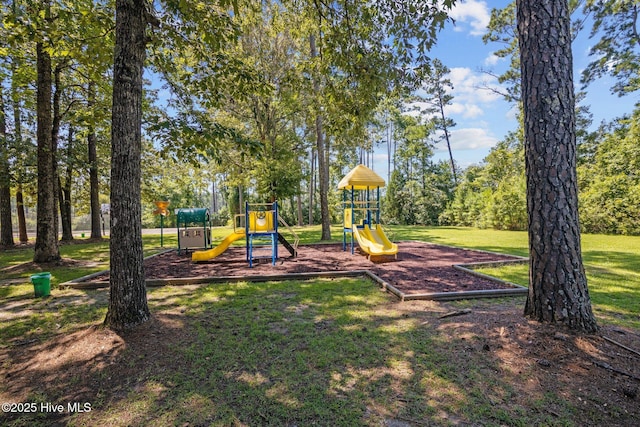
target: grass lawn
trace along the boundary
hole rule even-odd
[[[640,329],[640,236],[617,236],[584,234],[582,238],[582,248],[590,295],[595,313],[601,323],[608,323]],[[527,232],[484,230],[460,227],[390,227],[397,240],[411,239],[462,247],[485,250],[522,256],[528,256]],[[528,265],[514,265],[500,268],[486,268],[479,271],[526,287],[528,283]]]

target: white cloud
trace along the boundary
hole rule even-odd
[[[447,106],[445,106],[445,115],[449,116],[452,115],[462,115],[464,114],[466,110],[466,106],[465,105],[460,103],[455,102]]]
[[[457,67],[450,70],[449,78],[453,86],[452,94],[454,98],[455,102],[460,102],[466,104],[484,104],[493,103],[501,98],[495,91],[500,89],[500,85],[497,81],[496,77],[484,73],[472,71],[470,68]]]
[[[480,128],[465,128],[461,129],[453,129],[450,133],[450,137],[451,147],[453,151],[470,150],[475,150],[485,148],[490,148],[495,146],[499,140],[494,136],[490,135],[486,129]],[[436,151],[447,151],[446,142],[442,141],[436,144]]]
[[[494,66],[503,59],[493,53],[491,53],[484,61],[484,65],[489,66]]]
[[[448,116],[459,115],[465,118],[476,118],[481,116],[484,114],[484,110],[477,105],[469,103],[465,104],[454,102],[453,103],[445,107],[445,115]]]
[[[519,110],[517,105],[514,105],[513,107],[508,110],[505,116],[508,120],[513,121],[517,121],[518,119]]]
[[[456,21],[456,26],[454,27],[454,31],[464,31],[466,26],[462,24],[467,24],[471,27],[469,33],[474,36],[479,36],[484,34],[490,21],[490,9],[484,1],[470,0],[456,2],[449,15]]]

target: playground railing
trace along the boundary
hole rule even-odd
[[[234,227],[234,231],[235,233],[239,229],[243,231],[245,230],[245,224],[246,218],[245,214],[236,214],[234,217],[234,221],[233,225]]]
[[[280,215],[278,215],[278,219],[281,224],[294,236],[294,240],[293,245],[292,243],[293,248],[297,250],[299,244],[299,240],[300,240],[298,235],[288,224]]]

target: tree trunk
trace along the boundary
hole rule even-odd
[[[444,108],[443,101],[440,94],[438,96],[439,105],[441,116],[443,123],[443,129],[444,135],[448,150],[450,161],[451,168],[455,185],[457,186],[457,175],[455,166],[455,162],[453,156],[451,146],[449,133],[447,124],[447,120],[444,112]]]
[[[90,195],[91,232],[91,239],[101,239],[101,208],[99,198],[99,185],[97,149],[97,144],[95,130],[92,124],[88,128],[87,143],[89,171]],[[95,83],[90,82],[88,88],[88,98],[87,107],[91,112],[95,107]]]
[[[297,207],[297,225],[299,226],[303,226],[303,218],[302,199],[302,195],[301,190],[300,183],[298,183],[298,189],[296,197]]]
[[[392,128],[393,124],[388,120],[386,121],[387,127],[386,132],[387,136],[386,140],[387,146],[387,161],[388,171],[387,175],[388,175],[387,183],[391,183],[391,174],[392,170],[391,166],[392,158],[392,140],[391,136]]]
[[[73,148],[73,127],[69,126],[67,146],[67,162],[64,183],[59,178],[58,182],[59,194],[59,199],[62,229],[61,241],[73,241],[72,226],[72,208],[71,204],[72,182],[72,177],[73,165],[71,161]]]
[[[110,294],[108,310],[105,320],[105,326],[115,330],[125,330],[130,329],[148,320],[150,316],[146,293],[141,232],[141,133],[142,111],[142,79],[145,56],[145,29],[147,22],[145,0],[116,0],[116,34],[114,62],[112,122],[111,199],[110,276]]]
[[[557,322],[582,331],[596,332],[597,326],[592,310],[581,253],[576,167],[575,104],[573,85],[570,24],[566,0],[519,0],[517,7],[518,27],[521,59],[525,136],[525,147],[529,225],[530,279],[525,315],[542,322]]]
[[[321,218],[322,231],[321,240],[331,240],[330,219],[328,202],[329,182],[329,169],[327,151],[325,144],[322,113],[318,110],[316,117],[315,123],[316,143],[316,147],[318,159],[318,173],[320,200]],[[311,57],[315,58],[317,55],[315,40],[315,36],[310,36],[310,43]],[[317,75],[314,79],[314,91],[318,97],[320,90],[320,86]]]
[[[320,197],[321,219],[322,229],[321,240],[331,240],[330,224],[330,220],[328,204],[329,180],[329,173],[328,162],[325,153],[326,151],[322,126],[322,117],[319,115],[316,119],[316,131],[318,158],[318,166],[319,188]]]
[[[217,214],[219,209],[217,201],[218,195],[218,193],[216,189],[216,180],[215,175],[212,179],[212,188],[211,186],[212,192],[212,214]]]
[[[60,111],[60,107],[62,90],[60,82],[60,77],[63,66],[59,63],[54,70],[53,76],[54,80],[53,85],[55,89],[53,92],[52,107],[52,135],[51,139],[52,155],[52,166],[54,181],[54,206],[58,209],[61,205],[60,196],[60,181],[58,167],[58,157],[57,152],[60,126],[62,118]],[[59,218],[58,211],[56,210],[54,217],[54,223],[56,235],[56,240],[58,237],[59,225]]]
[[[36,240],[34,252],[34,262],[41,263],[56,261],[60,259],[57,237],[57,212],[55,190],[56,175],[54,169],[54,153],[52,141],[52,121],[51,98],[52,89],[51,62],[50,56],[40,41],[36,46],[37,78],[37,182],[38,186],[37,193],[37,213]]]
[[[61,240],[66,242],[73,241],[71,214],[71,191],[70,184],[67,188],[68,182],[62,183],[59,177],[57,186],[58,190],[58,195],[60,214],[62,233]]]
[[[16,206],[18,219],[19,241],[22,243],[28,243],[28,235],[26,225],[26,220],[24,206],[24,201],[22,188],[22,184],[18,183],[16,190]]]
[[[0,86],[0,246],[9,247],[14,245],[12,220],[11,209],[10,176],[9,148],[6,131],[5,109],[3,89]]]
[[[308,221],[308,225],[313,225],[314,221],[314,204],[315,182],[315,149],[311,148],[310,170],[309,191],[309,202]]]
[[[11,92],[14,123],[14,143],[18,152],[17,156],[19,160],[16,163],[15,171],[17,184],[16,187],[16,205],[18,221],[19,240],[22,244],[28,242],[28,238],[24,206],[23,189],[22,184],[24,180],[24,162],[23,160],[25,156],[22,137],[22,118],[20,102],[20,98],[17,93],[18,87],[15,76],[16,72],[16,65],[14,61],[11,67],[12,77]]]

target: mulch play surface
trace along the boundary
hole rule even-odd
[[[343,252],[341,244],[323,244],[299,246],[297,258],[292,258],[285,248],[280,246],[278,250],[280,256],[275,265],[271,265],[270,250],[261,249],[262,253],[256,255],[269,255],[267,262],[254,263],[253,268],[249,268],[244,247],[232,247],[218,257],[204,263],[192,263],[190,253],[170,251],[145,260],[145,270],[147,279],[265,275],[276,275],[297,273],[368,270],[406,294],[441,292],[453,292],[495,289],[507,289],[511,286],[475,276],[453,268],[454,264],[512,260],[519,259],[510,256],[444,246],[420,242],[400,242],[397,259],[390,257],[369,259],[357,250],[352,255],[349,247]]]

